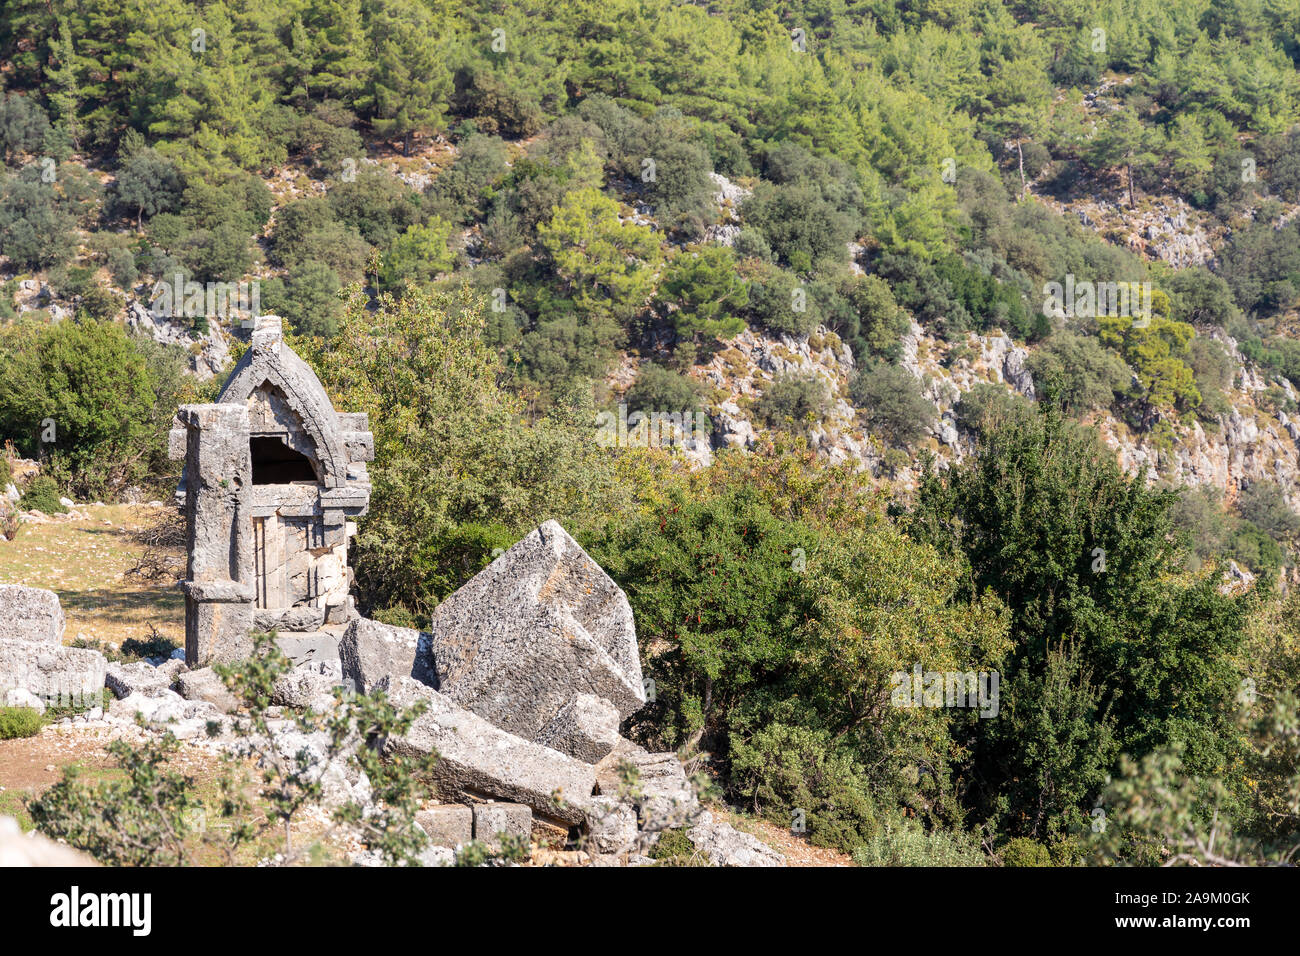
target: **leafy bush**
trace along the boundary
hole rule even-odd
[[[819,375],[788,372],[779,376],[769,384],[754,406],[755,417],[772,428],[793,428],[797,430],[803,430],[822,422],[829,411],[831,395],[828,383]]]
[[[36,475],[31,478],[23,490],[19,502],[19,507],[25,510],[37,510],[47,514],[66,513],[68,509],[60,502],[60,493],[57,484],[51,477],[44,475]]]
[[[871,795],[871,785],[864,770],[824,731],[774,722],[758,730],[749,741],[733,735],[730,747],[733,788],[753,810],[789,826],[793,812],[802,811],[810,842],[815,846],[834,847],[850,853],[875,833],[879,814]]]
[[[1236,747],[1225,714],[1238,685],[1232,658],[1243,638],[1246,605],[1220,591],[1216,575],[1181,576],[1183,556],[1172,530],[1173,493],[1147,489],[1142,479],[1126,477],[1094,432],[1068,422],[1056,406],[1040,404],[1034,415],[1014,417],[985,436],[973,458],[923,483],[910,527],[922,539],[970,560],[972,594],[989,589],[1007,605],[1017,642],[1005,666],[1011,676],[1003,696],[1016,702],[1010,718],[978,722],[977,775],[985,781],[970,794],[976,805],[998,813],[1000,828],[1008,834],[1051,839],[1081,822],[1119,751],[1141,755],[1173,741],[1186,741],[1190,766],[1219,768]]]
[[[777,333],[789,333],[797,336],[810,334],[823,320],[820,305],[807,286],[792,272],[773,266],[766,266],[756,272],[749,286],[749,306],[745,314],[750,323]]]
[[[43,723],[42,717],[35,709],[24,707],[0,707],[0,740],[5,740],[31,737],[38,734]]]
[[[936,410],[933,404],[921,394],[919,381],[904,368],[877,363],[862,366],[850,383],[850,396],[869,430],[895,445],[909,446],[921,438],[935,418]]]
[[[1115,353],[1102,347],[1096,338],[1060,330],[1051,336],[1030,356],[1027,365],[1040,392],[1055,388],[1060,401],[1074,414],[1110,407],[1119,393],[1125,391],[1131,376],[1128,367]]]
[[[625,398],[629,411],[658,411],[667,413],[693,411],[700,406],[702,388],[695,380],[651,362],[646,362],[640,368],[635,382]]]
[[[853,854],[854,863],[860,866],[885,867],[968,867],[985,866],[988,862],[975,837],[960,830],[926,829],[912,819],[900,817],[883,825],[860,847]]]
[[[182,349],[162,346],[143,338],[132,338],[115,322],[89,320],[45,325],[25,321],[0,328],[0,433],[12,435],[20,452],[45,457],[45,471],[79,497],[102,499],[127,485],[166,482],[171,470],[166,457],[166,435],[183,390],[194,387],[180,375],[188,357]],[[48,419],[54,422],[54,442],[43,442]]]
[[[1052,865],[1051,854],[1046,846],[1031,839],[1022,837],[1011,840],[1001,849],[1000,854],[1004,866],[1011,867],[1047,867]]]

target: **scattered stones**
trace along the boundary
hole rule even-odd
[[[532,740],[577,693],[590,693],[610,701],[623,719],[644,705],[645,698],[631,609],[623,592],[557,522],[548,521],[508,550],[435,609],[431,624],[431,648],[441,693],[504,730]]]
[[[53,591],[18,585],[0,585],[0,640],[11,639],[59,646],[67,623],[58,597]]]
[[[590,694],[578,694],[563,707],[535,738],[536,742],[588,763],[595,764],[609,754],[619,742],[619,713],[608,701]]]
[[[473,840],[474,813],[471,807],[463,804],[445,804],[433,806],[417,812],[415,820],[428,837],[431,844],[436,847],[457,848]]]
[[[135,693],[148,697],[159,696],[162,692],[170,690],[177,673],[177,668],[156,666],[146,662],[135,662],[131,663],[108,663],[106,670],[106,686],[119,700]]]
[[[529,807],[521,804],[492,802],[488,803],[477,803],[473,805],[473,826],[474,838],[494,852],[500,852],[506,839],[520,840],[527,846],[532,828],[532,813]]]
[[[147,696],[137,693],[111,702],[109,709],[110,717],[134,721],[137,715],[155,730],[169,731],[182,740],[207,737],[209,725],[214,722],[220,723],[221,713],[215,706],[205,701],[193,701],[185,699],[173,691],[168,690],[154,696]]]

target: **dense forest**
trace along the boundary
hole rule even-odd
[[[789,0],[491,2],[427,0],[7,0],[0,22],[0,441],[43,466],[25,496],[169,494],[178,476],[165,439],[178,403],[209,400],[221,376],[192,374],[219,341],[218,366],[244,348],[238,319],[158,290],[251,282],[266,313],[280,314],[340,408],[368,411],[375,438],[373,501],[354,548],[359,601],[369,615],[412,626],[528,529],[556,517],[628,593],[655,699],[625,732],[698,761],[729,802],[783,823],[802,812],[811,841],[877,865],[1285,862],[1300,849],[1300,472],[1300,322],[1300,0]],[[714,443],[703,463],[674,442],[597,442],[597,415],[626,411],[744,418],[753,440]],[[898,702],[896,674],[999,674],[997,712]],[[1023,353],[1028,387],[985,373],[980,351],[1005,338]],[[1217,441],[1238,457],[1214,480],[1188,481],[1178,463]],[[738,341],[769,356],[759,386],[737,399]],[[1044,302],[1065,285],[1135,289],[1121,300]],[[797,351],[837,355],[837,379],[789,359]],[[827,454],[831,419],[856,436],[853,455]],[[1287,461],[1241,449],[1270,428]]]

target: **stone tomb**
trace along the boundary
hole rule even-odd
[[[370,492],[366,463],[373,458],[373,440],[365,413],[336,413],[314,371],[283,342],[280,318],[263,315],[256,320],[251,347],[240,359],[215,404],[181,406],[170,436],[170,457],[186,461],[177,497],[187,512],[189,553],[186,581],[186,658],[191,667],[247,656],[250,630],[312,631],[324,625],[344,623],[356,616],[349,594],[351,574],[347,561],[348,538],[355,532],[354,518],[367,512]]]

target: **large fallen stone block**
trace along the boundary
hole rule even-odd
[[[780,853],[752,835],[741,832],[726,823],[714,820],[712,812],[702,812],[696,823],[687,831],[687,835],[698,851],[705,855],[713,866],[724,867],[776,867],[785,866],[785,859]]]
[[[350,623],[339,643],[338,651],[343,675],[361,693],[368,693],[377,688],[387,686],[388,679],[395,676],[408,677],[436,687],[437,677],[430,660],[429,635],[412,629],[393,626],[364,618],[360,618]]]
[[[12,689],[21,688],[45,700],[47,704],[59,706],[97,706],[101,704],[106,674],[106,660],[99,651],[11,639],[0,639],[0,696]]]
[[[569,701],[536,736],[536,742],[588,763],[596,764],[611,752],[619,741],[619,715],[617,709],[605,699],[588,694],[579,694]]]
[[[0,639],[24,640],[28,642],[55,645],[61,644],[65,626],[65,616],[58,597],[53,591],[18,585],[0,585]]]
[[[610,701],[623,719],[646,703],[631,609],[623,592],[557,523],[549,520],[508,550],[435,609],[431,624],[431,648],[441,693],[508,731],[532,740],[576,694],[587,693]]]
[[[445,804],[426,808],[416,813],[415,822],[424,831],[432,846],[450,848],[454,849],[470,842],[473,838],[473,811],[470,806],[462,804]]]
[[[392,754],[423,755],[438,753],[433,777],[443,799],[460,796],[489,797],[528,805],[539,817],[575,824],[583,823],[595,784],[595,767],[507,732],[458,705],[431,688],[410,677],[392,677],[387,688],[395,705],[407,708],[422,699],[428,707],[403,736],[390,738],[385,749]]]
[[[500,852],[506,839],[522,841],[525,846],[529,845],[532,827],[532,813],[529,807],[521,804],[498,802],[474,804],[473,809],[475,839],[494,852]]]

